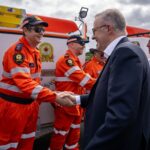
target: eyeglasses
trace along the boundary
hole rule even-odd
[[[109,26],[110,25],[103,24],[105,25],[102,25],[98,27],[92,29],[93,33],[94,35],[96,31],[101,28]]]
[[[31,27],[31,29],[32,29],[37,33],[45,32],[45,29],[41,27]]]

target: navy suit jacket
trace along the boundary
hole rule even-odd
[[[86,108],[85,124],[84,135],[84,150],[148,150],[148,142],[150,138],[150,71],[148,62],[146,57],[144,53],[141,48],[129,42],[126,37],[121,40],[113,51],[111,55],[108,59],[105,66],[98,79],[96,83],[93,87],[90,94],[81,96],[81,106]]]

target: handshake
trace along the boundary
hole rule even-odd
[[[64,106],[68,106],[69,107],[77,105],[76,104],[76,99],[75,95],[71,92],[60,92],[56,93],[57,97],[56,95],[56,101],[59,105]]]

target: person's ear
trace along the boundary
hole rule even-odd
[[[25,27],[22,28],[22,29],[25,34],[27,32],[27,28]]]

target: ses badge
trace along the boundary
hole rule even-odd
[[[15,63],[19,65],[23,63],[24,62],[24,58],[25,58],[23,54],[21,53],[16,53],[15,55],[14,53],[13,59]]]
[[[72,59],[67,59],[66,62],[67,65],[71,67],[72,66],[74,66],[74,63]]]

